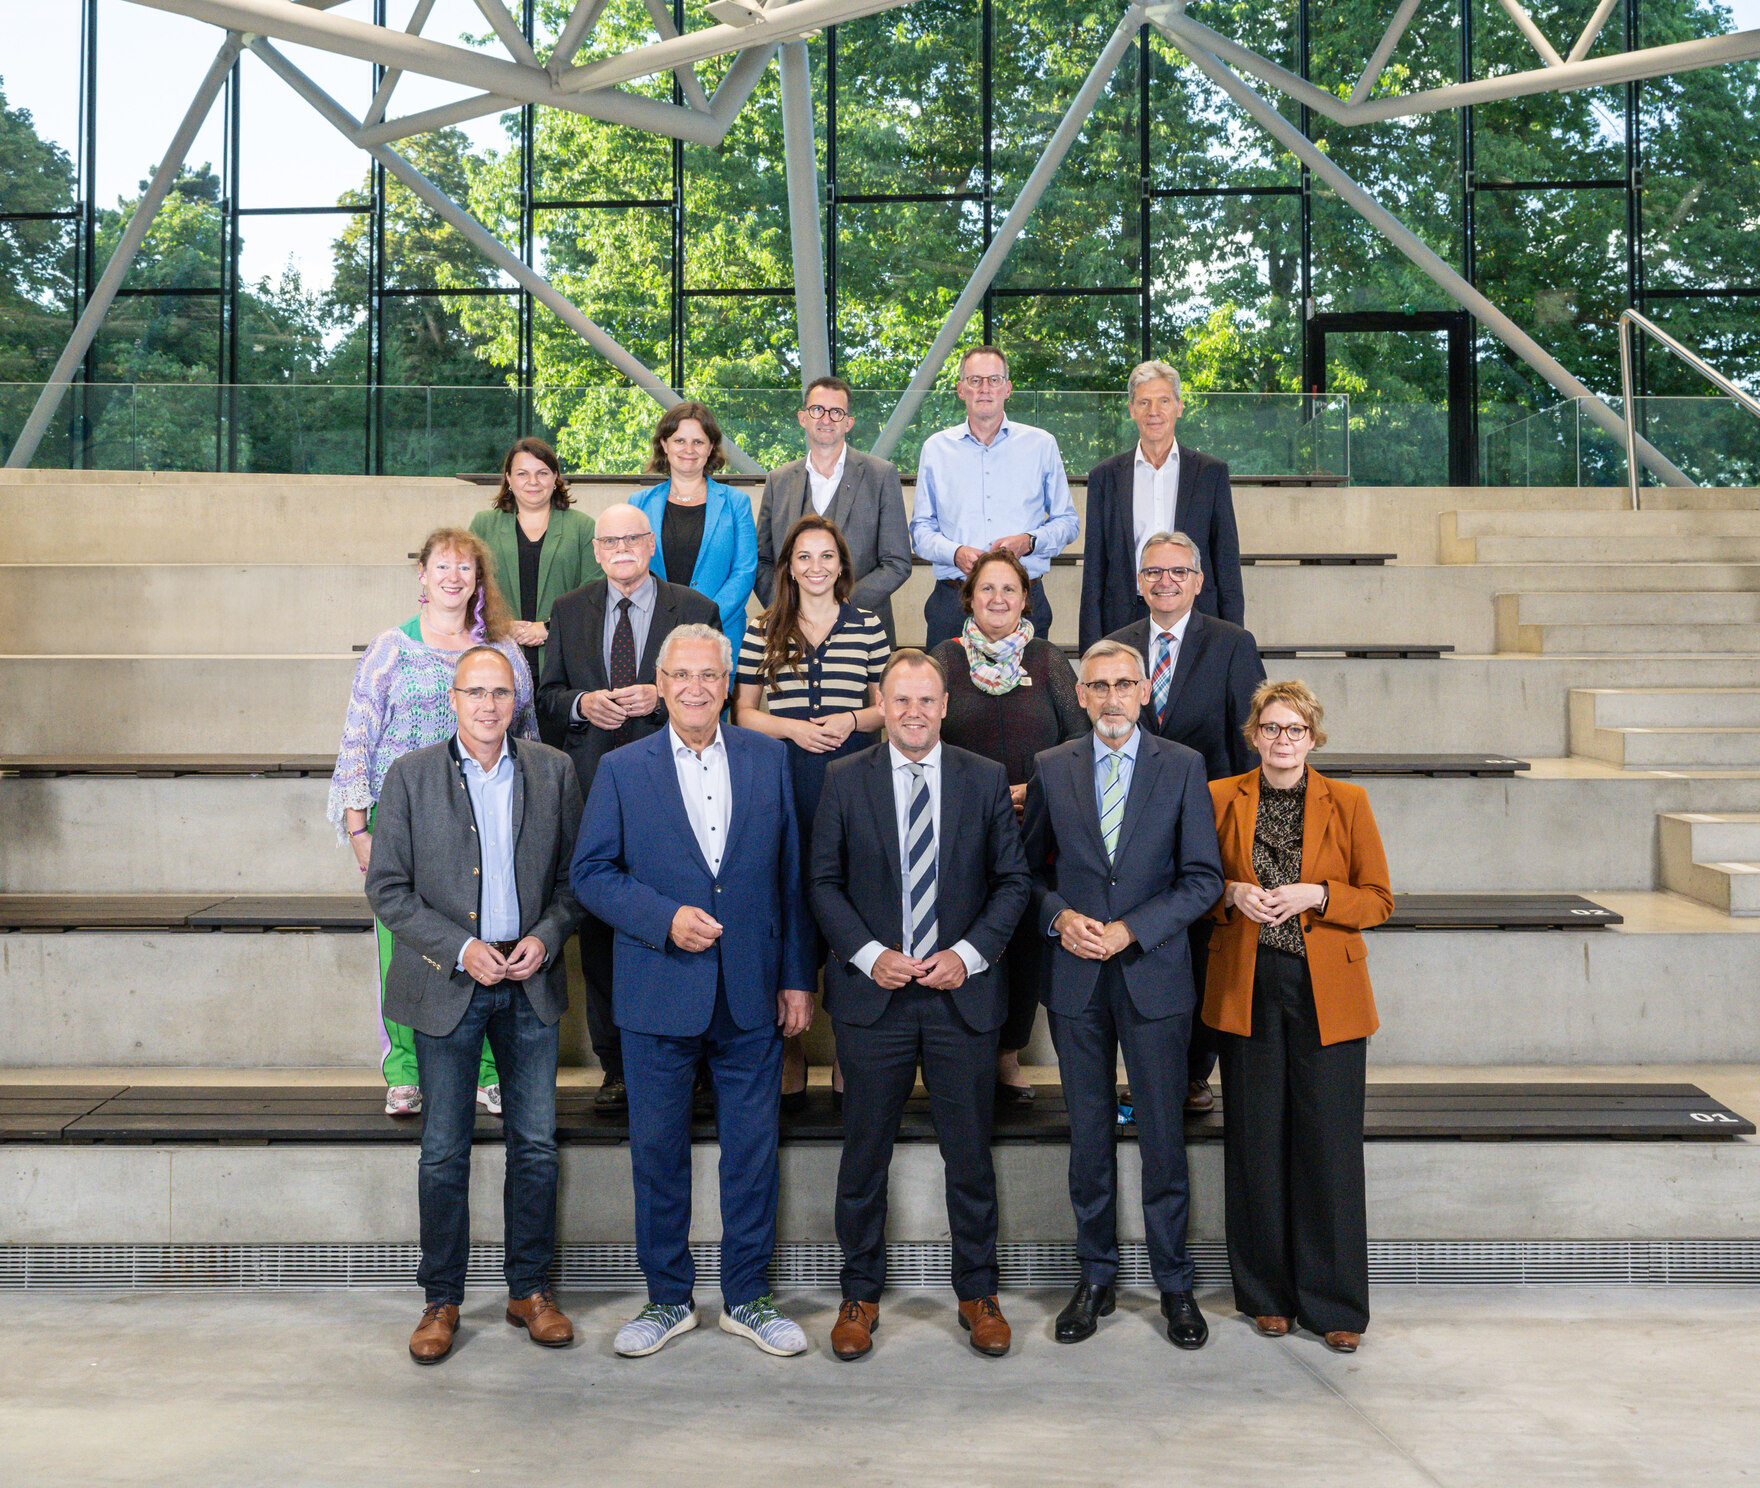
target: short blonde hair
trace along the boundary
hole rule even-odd
[[[1317,696],[1305,682],[1298,680],[1268,681],[1258,687],[1251,698],[1248,717],[1242,731],[1250,748],[1257,749],[1257,731],[1263,710],[1274,703],[1281,704],[1299,713],[1312,732],[1314,748],[1323,747],[1328,739],[1323,726],[1324,709]]]

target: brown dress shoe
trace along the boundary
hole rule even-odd
[[[532,1340],[544,1347],[559,1348],[568,1346],[574,1339],[572,1324],[556,1305],[549,1291],[540,1290],[524,1298],[509,1300],[505,1316],[509,1324],[526,1328]]]
[[[1354,1353],[1359,1346],[1361,1338],[1359,1333],[1346,1330],[1338,1330],[1325,1333],[1324,1341],[1329,1348],[1336,1352],[1347,1354]]]
[[[438,1363],[448,1355],[451,1349],[459,1317],[459,1307],[452,1304],[433,1303],[425,1308],[419,1323],[409,1342],[409,1353],[416,1363],[425,1365]]]
[[[878,1326],[879,1309],[877,1304],[853,1299],[844,1299],[831,1334],[832,1349],[838,1360],[851,1361],[863,1357],[872,1349],[872,1331]]]
[[[974,1301],[959,1301],[958,1312],[961,1326],[971,1334],[971,1343],[974,1349],[989,1356],[999,1357],[1007,1353],[1011,1344],[1011,1330],[1000,1309],[995,1294]]]
[[[1263,1336],[1279,1337],[1287,1335],[1290,1330],[1290,1322],[1287,1317],[1272,1315],[1256,1317],[1254,1320],[1257,1331]]]
[[[1183,1109],[1188,1113],[1197,1114],[1206,1113],[1212,1110],[1215,1104],[1215,1097],[1207,1080],[1188,1080],[1188,1090]]]

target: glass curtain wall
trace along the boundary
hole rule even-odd
[[[250,55],[236,66],[37,463],[376,473],[486,468],[517,433],[551,433],[578,468],[638,469],[655,409],[571,331],[325,125]],[[1453,302],[1218,92],[1180,52],[1146,31],[1127,55],[961,339],[998,341],[1011,353],[1022,410],[1086,450],[1123,441],[1118,404],[1047,395],[1117,390],[1137,359],[1167,357],[1195,392],[1349,393],[1358,480],[1425,480],[1446,425],[1447,360],[1440,337],[1392,332],[1330,336],[1318,367],[1303,327],[1314,314],[1451,310]],[[1266,94],[1338,164],[1597,392],[1618,392],[1616,316],[1634,304],[1752,384],[1760,318],[1760,67],[1745,64],[1604,89],[1536,97],[1348,129]],[[764,462],[798,453],[792,418],[799,373],[779,87],[772,65],[718,148],[667,141],[564,112],[528,108],[402,141],[396,147],[658,375],[724,410],[729,433]],[[1071,0],[923,0],[833,29],[809,41],[834,368],[857,385],[858,444],[872,438],[933,338],[1117,21],[1116,12]],[[100,196],[101,162],[145,180],[160,146],[121,81],[141,26],[187,25],[194,40],[161,91],[188,97],[220,33],[112,0],[53,6],[62,106],[22,106],[0,49],[0,126],[7,138],[0,231],[0,450],[9,445],[140,194]],[[1348,96],[1393,7],[1378,0],[1193,0],[1188,13],[1340,96]],[[1422,6],[1373,95],[1416,91],[1541,65],[1499,0]],[[1503,479],[1493,431],[1560,401],[1543,379],[1481,331],[1470,389],[1484,481]],[[1734,24],[1718,0],[1621,0],[1587,56],[1717,34]],[[370,66],[293,48],[289,53],[357,117],[384,79]],[[646,0],[609,0],[583,62],[652,36]],[[1570,52],[1597,0],[1535,0],[1526,8],[1560,52]],[[439,0],[426,34],[486,46],[481,12],[464,0]],[[567,19],[565,0],[524,0],[513,8],[541,56]],[[947,373],[896,453],[908,467],[924,433],[958,416]],[[1642,388],[1661,396],[1702,391],[1666,354],[1644,351]],[[403,79],[391,115],[456,98],[439,85]],[[412,0],[356,0],[347,10],[402,27]],[[689,102],[686,81],[667,76],[625,85],[660,101]],[[697,70],[711,97],[731,63],[724,57]],[[1201,443],[1206,406],[1195,400],[1187,428]],[[704,18],[671,0],[679,28]]]

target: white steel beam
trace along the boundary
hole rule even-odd
[[[398,69],[388,69],[363,118],[364,123],[370,126],[382,120],[392,95],[402,74]],[[419,35],[433,7],[435,0],[419,0],[405,29],[408,34]]]
[[[1401,0],[1399,7],[1366,65],[1349,100],[1350,105],[1358,105],[1367,99],[1419,8],[1422,0]]]
[[[651,396],[664,409],[681,401],[679,394],[604,331],[531,266],[526,264],[473,216],[388,145],[370,146],[367,152],[489,260],[578,333],[597,352]],[[251,49],[338,131],[353,140],[359,123],[264,38],[251,42]],[[731,441],[725,441],[726,452],[735,468],[748,473],[760,473],[763,467]]]
[[[1518,0],[1500,0],[1502,7],[1536,52],[1549,67],[1562,66],[1564,60],[1541,31]]]
[[[820,197],[809,61],[805,42],[783,43],[778,62],[791,232],[791,242],[802,390],[812,379],[830,374],[831,366],[823,248],[820,223]]]
[[[500,0],[475,0],[477,7],[487,20],[514,60],[524,66],[537,70],[542,67],[516,22]]]
[[[1589,418],[1613,437],[1625,438],[1625,421],[1369,194],[1263,97],[1244,83],[1218,56],[1192,44],[1159,21],[1158,25],[1200,69],[1285,148],[1290,151],[1407,258],[1564,396],[1581,400]],[[1649,444],[1639,440],[1638,455],[1666,484],[1690,486],[1695,483]]]
[[[642,130],[652,134],[710,146],[719,145],[732,121],[721,121],[710,112],[700,112],[616,89],[606,90],[551,100],[546,106]],[[363,147],[389,142],[522,106],[522,100],[498,94],[478,94],[450,103],[361,128],[354,140]]]
[[[1574,63],[1583,59],[1598,38],[1619,0],[1602,0],[1566,59]]]
[[[553,79],[558,78],[582,46],[590,39],[608,0],[578,0],[555,45],[546,66]]]
[[[705,113],[709,111],[709,101],[692,66],[682,65],[673,69],[673,76],[680,88],[688,105]],[[665,0],[646,0],[646,4],[659,36],[663,39],[678,37],[679,33]]]
[[[872,448],[873,454],[886,459],[912,420],[1025,225],[1143,23],[1145,14],[1141,7],[1133,4],[1126,12],[1067,109],[1007,215],[991,241]]]
[[[29,466],[80,361],[84,358],[156,216],[172,188],[187,155],[243,47],[243,37],[235,33],[226,36],[135,209],[6,461],[9,469]]]

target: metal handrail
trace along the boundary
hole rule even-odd
[[[1620,314],[1618,325],[1629,490],[1632,510],[1638,510],[1640,482],[1637,449],[1633,363],[1630,326],[1637,324],[1683,362],[1756,417],[1760,417],[1760,401],[1712,367],[1694,352],[1635,310],[1628,308]]]

